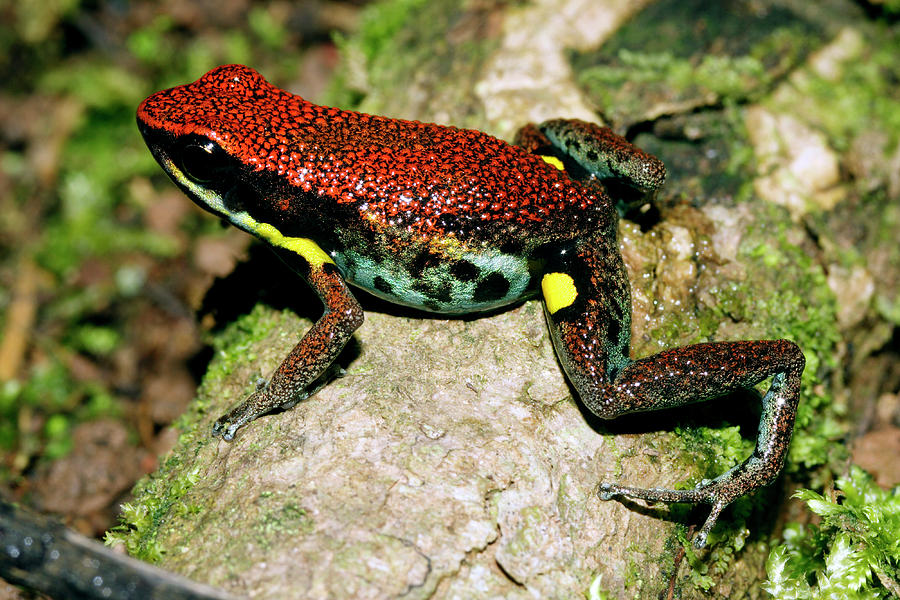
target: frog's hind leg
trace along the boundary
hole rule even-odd
[[[618,250],[602,238],[576,244],[549,261],[542,280],[545,311],[558,357],[585,405],[597,416],[608,419],[627,413],[668,408],[710,399],[753,386],[771,376],[773,382],[764,397],[757,444],[753,454],[741,464],[712,480],[704,480],[693,490],[647,489],[604,483],[600,486],[601,499],[609,499],[617,495],[653,501],[706,503],[713,507],[694,544],[702,548],[722,509],[738,497],[771,482],[781,470],[790,441],[798,401],[804,358],[798,346],[786,340],[704,343],[668,350],[635,361],[629,360],[630,330],[630,298],[626,274]]]

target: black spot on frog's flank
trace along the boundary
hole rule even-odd
[[[443,307],[439,302],[433,300],[427,299],[423,301],[423,306],[427,309],[436,312],[440,312]]]
[[[498,300],[506,297],[509,292],[510,284],[506,277],[498,272],[492,272],[483,279],[477,284],[473,294],[473,300],[476,302],[488,302]]]
[[[462,260],[454,261],[449,270],[452,276],[459,281],[466,282],[472,281],[479,275],[479,270],[475,265],[468,261]]]
[[[615,319],[610,319],[607,325],[607,340],[614,344],[617,344],[622,330],[621,325],[619,321]]]
[[[379,275],[374,278],[373,284],[375,288],[379,291],[386,294],[393,294],[393,289],[389,282]]]
[[[440,282],[427,279],[422,279],[415,282],[412,287],[416,291],[422,293],[429,300],[435,301],[439,307],[442,304],[447,305],[452,303],[452,289],[451,282]],[[427,301],[424,305],[431,307]]]
[[[497,247],[499,252],[515,256],[518,256],[522,254],[524,250],[522,243],[514,238],[514,236],[509,236],[508,238],[501,241]]]
[[[421,278],[426,268],[437,266],[441,260],[436,256],[428,252],[420,252],[410,262],[408,268],[410,275],[414,278]]]
[[[590,150],[586,153],[586,157],[588,161],[592,163],[596,163],[598,159],[598,155],[596,151],[592,150]]]

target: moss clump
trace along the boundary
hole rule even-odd
[[[295,537],[311,532],[314,525],[313,521],[306,510],[301,507],[291,498],[278,494],[262,492],[257,501],[263,509],[255,524],[255,529],[257,536],[256,543],[263,549],[270,549],[280,537],[291,536]]]
[[[825,371],[836,367],[837,345],[841,337],[837,327],[837,307],[834,295],[828,287],[825,273],[812,254],[791,240],[793,227],[781,208],[763,206],[752,230],[746,232],[738,254],[747,269],[747,276],[744,282],[712,291],[717,301],[713,311],[720,320],[754,323],[770,338],[786,338],[795,341],[805,353],[806,365],[802,379],[802,394],[787,466],[789,470],[808,469],[817,465],[835,464],[846,456],[836,443],[844,433],[843,407],[832,402],[832,397],[821,384],[820,378]]]
[[[345,61],[332,80],[326,93],[325,103],[349,109],[357,108],[367,93],[378,87],[372,80],[379,80],[386,69],[393,70],[383,59],[388,56],[395,66],[399,56],[405,61],[411,61],[410,52],[416,54],[416,45],[410,42],[410,37],[415,37],[420,27],[411,27],[411,23],[435,22],[422,18],[422,10],[428,10],[428,3],[423,0],[395,0],[371,4],[362,11],[358,31],[353,37],[335,36],[335,40]]]
[[[205,507],[195,503],[189,493],[200,479],[201,467],[187,462],[182,457],[198,455],[205,446],[215,442],[207,427],[208,420],[202,417],[209,411],[212,400],[210,390],[221,390],[225,388],[224,381],[234,379],[238,381],[234,401],[239,401],[248,390],[242,388],[240,382],[252,379],[233,374],[242,366],[255,363],[256,356],[249,351],[254,344],[270,335],[274,329],[283,327],[283,320],[294,316],[279,316],[260,304],[253,311],[231,324],[213,340],[215,355],[198,392],[198,398],[174,425],[181,433],[177,446],[163,462],[159,470],[139,481],[134,490],[135,502],[122,505],[119,525],[106,534],[105,542],[110,545],[123,543],[131,556],[150,562],[158,562],[165,551],[157,539],[160,524],[175,517],[184,517],[202,512]],[[300,529],[306,517],[295,508],[287,507],[259,525],[264,537],[280,527]],[[288,332],[294,329],[284,327]]]
[[[665,0],[650,5],[617,31],[615,35],[597,50],[575,54],[573,61],[580,85],[603,109],[605,116],[617,125],[631,123],[670,112],[670,106],[692,107],[735,104],[760,99],[787,73],[805,60],[807,55],[822,44],[822,27],[785,7],[769,6],[766,11],[751,10],[746,2],[707,3],[696,0],[680,1]]]
[[[789,525],[784,532],[784,543],[773,549],[767,562],[768,579],[763,588],[778,599],[802,598],[807,599],[833,598],[860,599],[880,599],[900,596],[900,485],[889,491],[881,490],[870,476],[858,467],[852,467],[849,475],[839,478],[836,485],[838,491],[827,498],[810,490],[801,490],[794,495],[804,500],[811,511],[820,516],[822,522],[817,526]]]
[[[839,151],[847,151],[856,137],[862,132],[877,131],[889,137],[885,154],[892,153],[900,142],[900,111],[896,110],[900,94],[895,83],[900,76],[900,64],[896,58],[900,52],[900,33],[887,27],[875,27],[865,34],[851,31],[844,34],[840,43],[848,58],[841,62],[841,74],[839,78],[810,71],[792,79],[793,89],[791,93],[776,94],[771,102],[772,108],[790,113],[798,98],[803,98],[803,118],[825,132],[831,145]],[[871,35],[871,41],[867,44],[863,35]]]
[[[370,4],[362,12],[358,31],[352,38],[336,40],[346,61],[332,80],[323,103],[388,116],[452,122],[456,126],[486,129],[484,105],[473,90],[484,74],[484,64],[503,38],[491,27],[498,7],[497,3],[431,2],[420,0],[390,0]]]
[[[174,514],[183,515],[194,514],[200,511],[200,507],[184,502],[184,496],[198,482],[200,470],[196,468],[188,472],[183,472],[171,478],[152,476],[142,479],[137,485],[134,491],[137,501],[123,504],[119,525],[107,533],[104,540],[107,545],[124,544],[129,554],[134,557],[154,564],[160,561],[165,551],[157,539],[157,533],[160,523]],[[180,461],[170,460],[163,466],[163,472],[174,468],[173,461],[180,466]]]
[[[33,368],[26,378],[9,380],[0,384],[0,451],[17,451],[17,455],[8,463],[0,465],[0,476],[7,477],[10,469],[21,468],[29,460],[29,453],[42,447],[42,454],[38,460],[53,460],[66,455],[72,449],[72,432],[78,424],[104,417],[114,417],[120,414],[120,408],[113,396],[96,381],[73,379],[62,359],[52,357],[44,363]],[[83,340],[87,350],[111,350],[117,341],[108,335],[108,330],[100,332],[97,339]],[[34,419],[44,420],[44,426],[35,430],[21,427],[20,415],[24,411]]]
[[[580,74],[579,81],[592,91],[599,94],[601,90],[615,89],[624,84],[634,82],[642,83],[663,82],[669,89],[680,92],[703,90],[722,98],[744,99],[748,89],[769,86],[769,78],[761,61],[751,56],[724,56],[708,55],[702,58],[699,65],[694,64],[687,58],[680,58],[669,52],[650,54],[621,49],[616,57],[619,64],[615,66],[598,66],[587,69]]]

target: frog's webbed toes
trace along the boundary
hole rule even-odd
[[[271,410],[264,398],[265,390],[258,390],[252,394],[242,403],[216,420],[212,428],[212,437],[221,437],[224,441],[231,441],[239,429],[259,416]]]
[[[220,437],[226,441],[230,441],[233,439],[236,432],[239,427],[236,424],[228,422],[224,417],[216,421],[213,425],[212,431],[211,433],[213,437]]]
[[[218,418],[213,425],[211,433],[213,437],[221,437],[224,441],[229,441],[233,440],[238,429],[240,428],[251,420],[249,417],[234,416],[236,411],[232,411]]]
[[[707,504],[711,505],[711,512],[693,541],[695,547],[699,549],[705,546],[709,534],[715,525],[722,511],[735,497],[727,488],[723,481],[713,480],[704,480],[693,489],[683,490],[677,490],[662,488],[640,488],[602,482],[598,487],[598,495],[601,500],[609,500],[619,497],[644,500],[650,502],[682,503]]]

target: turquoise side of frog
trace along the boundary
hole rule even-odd
[[[606,128],[588,122],[560,119],[523,127],[513,146],[481,132],[375,116],[316,105],[273,86],[248,67],[229,65],[212,70],[194,83],[159,92],[145,100],[138,109],[138,126],[154,156],[179,187],[201,206],[263,240],[289,259],[322,300],[326,309],[265,384],[240,405],[216,421],[213,432],[230,441],[241,427],[276,408],[289,408],[315,391],[312,384],[328,369],[353,332],[363,323],[363,312],[348,285],[355,285],[389,301],[438,313],[459,314],[497,308],[535,295],[543,298],[546,318],[559,360],[587,409],[602,418],[693,403],[751,387],[771,376],[773,382],[764,398],[757,448],[742,464],[692,490],[644,489],[600,482],[600,498],[624,496],[652,501],[708,503],[712,511],[694,541],[702,547],[721,510],[734,499],[772,481],[781,470],[792,433],[804,361],[800,348],[786,340],[719,342],[685,346],[636,360],[630,358],[631,310],[630,287],[618,247],[616,203],[649,196],[665,182],[665,165]],[[632,198],[610,198],[607,189],[620,190]]]

